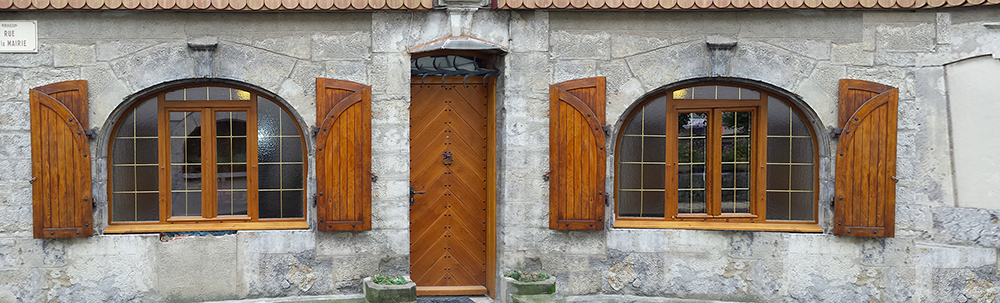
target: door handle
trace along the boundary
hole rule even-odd
[[[413,206],[415,202],[414,195],[417,194],[424,194],[427,192],[423,191],[415,191],[414,187],[412,186],[410,186],[409,205],[412,206]]]

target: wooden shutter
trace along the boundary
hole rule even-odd
[[[873,237],[893,237],[894,233],[896,136],[897,128],[898,89],[880,84],[858,80],[840,80],[840,115],[839,124],[843,129],[839,139],[836,162],[835,221],[834,235],[842,236]]]
[[[91,166],[88,138],[84,131],[88,128],[88,114],[87,81],[80,80],[56,83],[31,89],[30,96],[33,209],[34,238],[61,238],[88,237],[93,235],[92,221]]]
[[[371,87],[353,82],[340,80],[317,78],[317,120],[320,124],[317,140],[317,206],[319,231],[356,231],[371,230]]]
[[[602,127],[605,123],[605,105],[606,93],[604,77],[598,77],[566,81],[550,87],[550,229],[571,230],[602,230],[604,226],[605,185],[606,167],[605,134]]]

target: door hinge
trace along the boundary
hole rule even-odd
[[[313,137],[316,137],[320,129],[318,126],[311,126],[310,129],[310,131]]]
[[[832,139],[833,138],[838,138],[841,134],[845,133],[849,134],[849,130],[845,130],[844,128],[831,128],[830,130]]]
[[[96,126],[95,128],[89,129],[84,129],[83,132],[88,138],[89,139],[95,139],[97,130]]]
[[[601,126],[602,131],[603,131],[606,136],[610,136],[611,134],[611,126],[609,125],[603,125],[605,126]]]

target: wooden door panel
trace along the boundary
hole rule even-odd
[[[410,212],[411,242],[411,276],[419,287],[436,286],[482,286],[486,284],[487,210],[486,202],[487,172],[487,88],[481,84],[433,83],[427,78],[422,86],[419,78],[415,78],[410,109],[411,125],[410,147],[411,165],[411,184],[415,190],[427,193],[415,196]],[[482,78],[468,79],[468,83],[482,83]],[[450,153],[451,161],[445,161],[445,153]]]

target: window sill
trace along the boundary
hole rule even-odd
[[[793,222],[767,223],[748,223],[726,222],[683,221],[646,220],[638,219],[624,219],[618,218],[612,227],[619,228],[663,229],[688,229],[711,230],[755,231],[784,232],[819,233],[823,232],[822,228],[813,222],[805,222],[801,223]]]
[[[145,223],[117,224],[111,225],[104,230],[105,234],[149,233],[168,232],[205,231],[244,230],[269,230],[292,229],[308,229],[308,222],[304,221],[284,221],[270,222],[266,221],[248,222],[224,222],[182,223],[178,224],[162,223]]]

